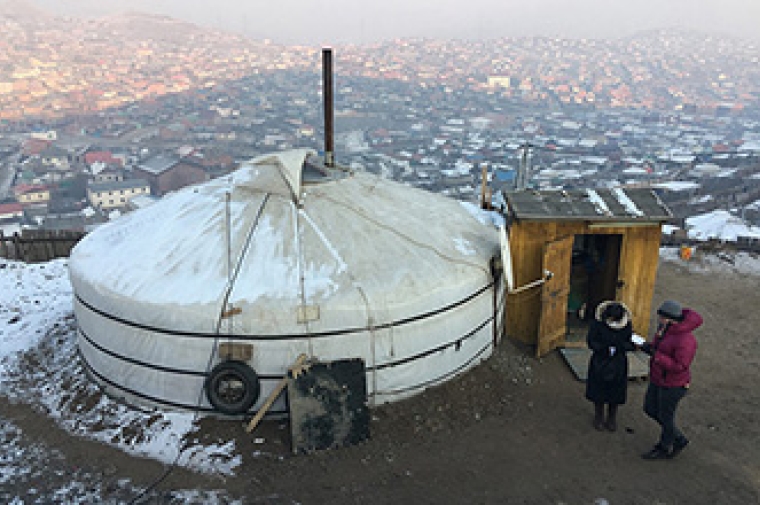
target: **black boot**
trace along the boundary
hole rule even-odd
[[[617,430],[617,426],[616,417],[618,406],[617,404],[608,404],[608,416],[606,421],[605,426],[610,432],[614,432]]]
[[[664,448],[658,443],[651,450],[646,453],[642,454],[642,458],[646,460],[652,460],[667,459],[671,458],[671,452]]]
[[[682,436],[676,439],[673,446],[672,451],[668,454],[668,458],[672,458],[676,457],[679,453],[683,451],[689,443],[688,439]]]
[[[601,431],[604,429],[604,403],[595,403],[595,415],[593,425],[596,430]]]

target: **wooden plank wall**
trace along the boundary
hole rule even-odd
[[[633,323],[634,331],[648,337],[651,318],[650,314],[659,261],[659,246],[661,234],[660,225],[650,227],[640,227],[628,228],[623,236],[618,278],[625,280],[625,285],[618,292],[618,298],[628,306],[633,314]]]
[[[542,277],[542,261],[544,244],[553,240],[556,235],[556,223],[532,223],[528,224],[514,223],[510,229],[509,237],[513,268],[515,287],[523,286]],[[511,338],[530,344],[536,343],[537,338],[541,304],[541,288],[534,288],[512,295],[507,294],[506,301],[506,334]]]
[[[10,236],[6,236],[0,230],[0,257],[29,263],[49,261],[55,258],[68,257],[72,249],[85,234],[82,232],[68,231],[23,230],[21,234],[15,233]]]
[[[622,239],[618,276],[625,283],[617,292],[617,298],[630,308],[634,316],[633,321],[634,331],[648,336],[651,305],[658,265],[661,232],[659,223],[641,226],[598,227],[598,222],[593,229],[588,222],[566,222],[536,221],[532,222],[514,222],[510,230],[510,245],[513,262],[515,285],[519,287],[542,277],[543,248],[546,242],[573,235],[584,234],[620,234]],[[507,297],[506,310],[506,332],[509,337],[529,344],[537,343],[540,313],[540,287]]]

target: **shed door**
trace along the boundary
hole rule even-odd
[[[565,339],[570,273],[572,254],[573,236],[561,239],[545,244],[542,265],[544,271],[552,272],[553,276],[543,284],[541,298],[541,310],[537,343],[536,355],[540,357],[563,344]]]

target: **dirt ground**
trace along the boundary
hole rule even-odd
[[[175,468],[140,503],[179,503],[173,489],[223,490],[218,501],[266,504],[371,504],[605,504],[760,504],[760,352],[760,296],[757,277],[692,272],[683,265],[665,262],[660,265],[654,303],[673,298],[702,313],[706,324],[696,333],[699,343],[691,390],[679,409],[679,424],[693,443],[674,461],[644,461],[639,456],[656,442],[659,429],[641,410],[646,381],[630,381],[628,403],[621,408],[618,432],[597,432],[591,427],[592,407],[583,397],[584,389],[557,351],[540,360],[532,357],[532,349],[505,339],[494,357],[461,378],[410,400],[372,410],[371,439],[362,445],[305,456],[290,456],[285,422],[267,421],[251,436],[245,434],[240,423],[205,419],[201,433],[210,440],[236,440],[244,461],[234,477],[210,477]],[[23,404],[12,404],[0,397],[0,412],[23,429],[27,437],[56,450],[40,479],[64,479],[79,472],[96,477],[101,502],[128,502],[135,497],[119,483],[127,479],[137,489],[149,486],[168,468],[158,462],[131,457],[113,448],[70,435]],[[209,500],[199,495],[190,502],[205,503]]]

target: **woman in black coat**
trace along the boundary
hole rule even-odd
[[[618,407],[626,402],[628,373],[628,361],[626,353],[636,349],[631,339],[632,335],[631,313],[625,305],[619,302],[608,301],[600,304],[595,311],[595,318],[591,321],[586,344],[593,351],[589,363],[585,397],[595,404],[595,414],[593,425],[597,430],[607,429],[614,432],[617,428],[616,416]],[[604,409],[605,403],[608,407],[607,420],[604,419]]]

